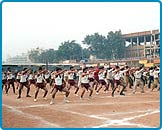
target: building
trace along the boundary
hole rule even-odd
[[[19,55],[12,57],[7,58],[6,62],[4,63],[7,64],[27,64],[32,62],[30,61],[28,55],[23,53],[22,55]]]
[[[137,33],[124,34],[123,37],[124,38],[126,43],[129,44],[127,47],[125,54],[125,57],[128,58],[155,58],[160,57],[160,34],[159,30],[151,30],[153,31],[136,32]]]

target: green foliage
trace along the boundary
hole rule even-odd
[[[111,32],[113,31],[109,32],[107,36],[105,37],[101,35],[97,34],[99,33],[95,33],[92,35],[87,35],[84,39],[83,44],[87,44],[89,47],[89,49],[92,55],[94,55],[98,58],[105,59],[113,59],[120,58],[124,57],[125,46],[124,41],[122,37],[121,31]]]
[[[61,47],[60,45],[58,51],[58,56],[60,60],[80,60],[81,58],[82,49],[80,45],[79,44],[75,42],[75,40],[71,41],[66,41],[63,43],[61,43]]]
[[[79,61],[86,58],[88,59],[90,55],[95,55],[97,58],[102,59],[115,59],[122,58],[124,57],[125,47],[125,42],[123,38],[122,39],[122,34],[120,30],[119,31],[111,32],[113,31],[108,32],[107,36],[104,36],[97,33],[95,33],[92,35],[87,35],[84,39],[83,44],[85,44],[89,47],[83,49],[75,40],[69,41],[65,41],[59,46],[58,50],[51,49],[43,50],[37,48],[30,51],[29,52],[29,58],[32,62],[39,63],[47,63],[45,62],[51,63],[55,63],[60,61],[69,60],[75,60]]]

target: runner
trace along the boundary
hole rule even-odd
[[[17,99],[20,99],[21,97],[21,95],[22,91],[24,85],[27,89],[26,97],[32,97],[29,95],[30,89],[30,87],[28,83],[27,78],[31,70],[32,69],[28,68],[30,69],[24,68],[22,72],[21,70],[21,73],[20,78],[21,76],[20,80],[20,84],[19,91]]]
[[[70,89],[73,85],[76,89],[75,94],[74,92],[75,96],[78,96],[78,94],[77,94],[79,90],[79,88],[76,83],[74,79],[74,73],[76,73],[75,69],[73,68],[75,67],[70,67],[70,70],[68,72],[68,90],[70,90]]]
[[[67,70],[63,70],[60,68],[56,68],[56,70],[54,74],[55,75],[54,78],[55,85],[53,90],[52,93],[52,98],[50,104],[50,105],[54,104],[54,102],[55,96],[58,91],[60,91],[63,92],[61,91],[65,92],[64,102],[67,102],[65,103],[69,102],[67,99],[70,93],[70,92],[63,82],[64,82],[63,79],[63,73]]]
[[[88,78],[89,77],[89,73],[87,72],[88,68],[85,67],[83,70],[81,81],[81,86],[83,90],[80,98],[83,99],[84,94],[86,90],[88,91],[89,90],[90,91],[89,98],[93,97],[92,96],[93,90],[94,89],[90,86]]]
[[[34,102],[38,101],[37,100],[37,97],[40,89],[44,90],[44,92],[43,99],[46,100],[47,100],[46,96],[48,92],[48,91],[45,84],[46,81],[45,80],[43,77],[43,73],[45,72],[44,68],[40,67],[39,68],[39,69],[37,73],[36,84],[36,89],[35,93]]]

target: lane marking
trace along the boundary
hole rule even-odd
[[[43,124],[47,126],[48,127],[61,127],[59,125],[49,122],[41,117],[40,116],[36,116],[22,111],[15,108],[15,107],[4,104],[2,104],[3,106],[8,108],[9,110],[10,108],[10,111],[15,113],[16,114],[21,115],[26,118],[31,119],[39,120],[41,125],[42,124]]]
[[[111,119],[108,120],[103,124],[97,126],[93,126],[93,128],[99,128],[106,127],[114,125],[117,126],[126,125],[130,126],[134,125],[138,127],[147,128],[154,128],[151,126],[146,126],[141,124],[131,123],[129,121],[134,119],[142,117],[153,114],[161,112],[158,110],[153,110],[155,111],[144,113],[146,114],[142,114],[135,116],[127,118],[125,118],[117,120],[109,120]]]

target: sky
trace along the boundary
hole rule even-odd
[[[44,49],[52,48],[57,49],[62,42],[69,40],[76,40],[80,44],[84,39],[86,35],[90,35],[96,32],[106,36],[109,31],[116,31],[121,30],[123,34],[144,31],[150,31],[156,29],[160,29],[160,4],[157,2],[38,2],[4,2],[2,6],[2,60],[6,62],[6,58],[11,57],[25,53],[30,50],[38,47]]]

